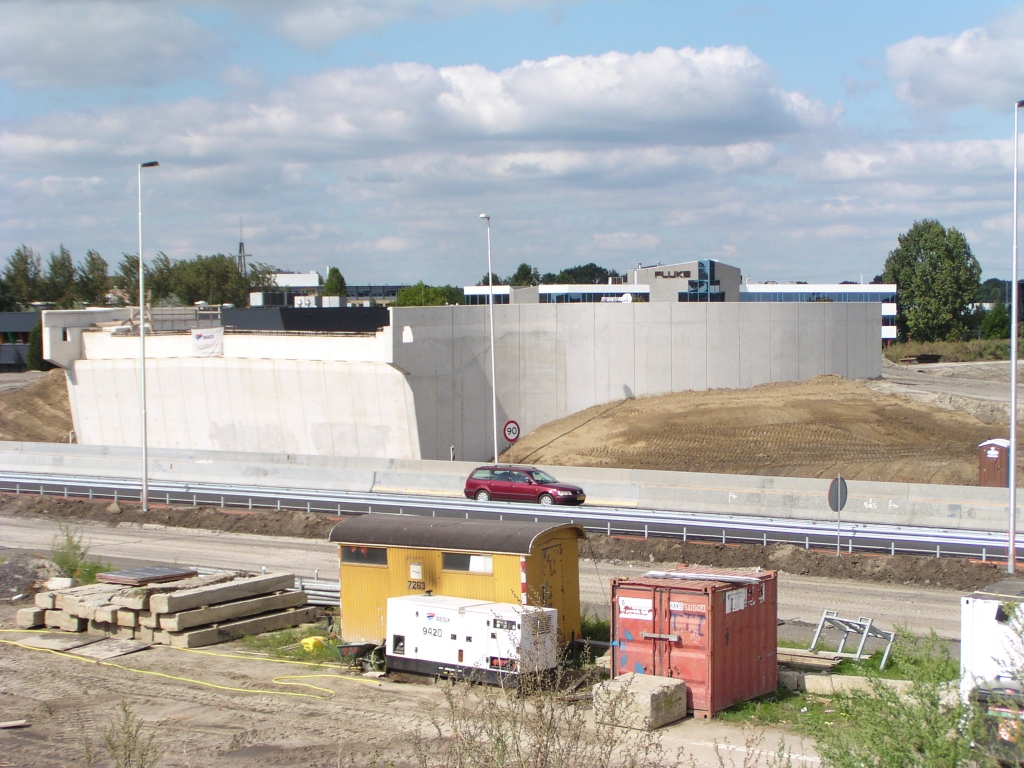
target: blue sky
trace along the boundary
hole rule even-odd
[[[78,259],[92,247],[113,264],[135,248],[136,162],[160,160],[145,180],[147,258],[160,249],[175,258],[236,249],[238,216],[245,216],[247,250],[281,268],[305,270],[339,266],[350,283],[408,282],[473,283],[486,269],[480,211],[491,213],[496,272],[509,275],[522,260],[547,271],[592,260],[613,268],[710,256],[737,265],[752,279],[837,281],[877,275],[897,236],[919,218],[936,218],[965,232],[988,277],[1010,275],[1013,101],[1024,97],[1024,5],[1009,3],[893,2],[545,2],[541,0],[439,0],[189,2],[100,0],[0,1],[0,257],[25,243],[45,255],[63,242]]]

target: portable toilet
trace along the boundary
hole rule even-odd
[[[347,642],[379,642],[386,637],[387,599],[407,595],[437,595],[501,603],[514,603],[557,609],[558,635],[562,642],[574,641],[580,634],[578,540],[586,536],[581,525],[424,517],[412,515],[368,514],[347,519],[333,528],[328,539],[339,545],[342,633]]]
[[[1009,440],[996,438],[986,441],[979,445],[979,485],[985,487],[1009,487]]]

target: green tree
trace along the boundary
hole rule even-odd
[[[42,327],[40,320],[34,327],[29,335],[28,344],[26,352],[26,363],[29,370],[37,370],[44,371],[49,370],[55,367],[43,358]]]
[[[16,311],[18,306],[12,291],[8,287],[7,283],[0,279],[0,312],[5,312]]]
[[[324,285],[323,296],[346,296],[346,282],[343,276],[336,267],[330,267],[328,273],[326,281]]]
[[[609,277],[619,277],[619,272],[601,267],[592,262],[587,264],[568,268],[561,271],[555,278],[554,284],[606,284]]]
[[[462,289],[451,285],[437,286],[430,286],[421,281],[416,284],[400,289],[395,302],[395,306],[428,306],[461,305],[464,301],[464,293]]]
[[[1006,339],[1010,338],[1010,333],[1011,317],[1004,304],[997,302],[993,307],[993,309],[985,314],[980,323],[980,329],[981,337],[985,339]]]
[[[540,274],[537,269],[526,263],[521,263],[514,274],[507,279],[507,284],[513,286],[534,286],[540,284]]]
[[[1010,302],[1011,296],[1011,282],[1007,280],[1003,280],[996,278],[989,278],[980,285],[974,299],[975,303],[1001,303],[1006,304]]]
[[[126,304],[133,305],[138,305],[138,256],[134,254],[123,253],[122,258],[111,278],[114,287],[126,297]],[[147,281],[149,274],[149,269],[146,265],[144,271]]]
[[[272,289],[275,285],[274,276],[278,270],[275,266],[261,262],[255,262],[249,265],[249,274],[248,276],[250,292],[257,292]],[[249,306],[247,300],[245,306]]]
[[[9,257],[3,276],[9,290],[18,304],[25,306],[34,301],[40,301],[42,290],[42,273],[41,258],[29,247],[22,245]]]
[[[505,281],[500,277],[496,274],[492,272],[490,275],[493,285],[504,285]],[[479,286],[489,285],[488,279],[488,275],[486,272],[477,284]]]
[[[78,299],[90,306],[104,306],[107,294],[110,287],[110,279],[108,273],[108,265],[98,252],[89,249],[83,262],[76,271],[76,291]]]
[[[899,246],[888,255],[883,274],[884,282],[897,284],[899,312],[897,322],[901,339],[909,338],[918,341],[957,340],[962,338],[966,329],[965,315],[978,290],[981,268],[963,234],[954,228],[945,229],[937,220],[923,220],[915,223],[909,231],[898,237]]]
[[[74,307],[76,288],[76,272],[72,257],[69,251],[61,244],[57,252],[51,252],[49,256],[45,278],[43,280],[43,290],[44,300],[55,304],[57,308],[66,309]]]
[[[178,296],[185,305],[191,305],[198,301],[204,301],[210,304],[220,304],[229,303],[243,307],[248,305],[250,283],[248,278],[239,272],[235,258],[224,254],[217,254],[208,256],[198,255],[194,259],[173,262],[171,285],[173,293]]]

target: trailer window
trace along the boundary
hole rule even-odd
[[[492,556],[488,555],[481,555],[443,552],[442,557],[442,564],[443,570],[485,574],[489,574],[493,572]]]
[[[386,566],[388,564],[386,548],[371,547],[363,547],[343,546],[341,549],[341,559],[343,563]]]

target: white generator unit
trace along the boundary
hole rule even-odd
[[[1024,611],[1020,607],[1024,600],[1024,579],[1008,579],[979,590],[971,595],[961,598],[961,692],[965,697],[977,686],[985,686],[1001,678],[1011,679],[1024,665],[1024,640],[1021,635],[1024,624]]]
[[[517,677],[519,673],[553,669],[557,662],[557,609],[440,596],[412,595],[392,598],[387,600],[386,655],[388,671],[402,671],[429,675],[465,678],[481,682],[496,683],[504,679]]]

